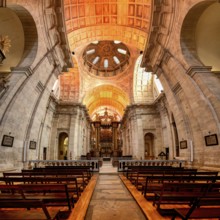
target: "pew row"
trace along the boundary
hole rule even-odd
[[[6,185],[25,184],[25,185],[32,184],[38,184],[41,186],[49,184],[66,184],[67,186],[68,193],[71,195],[72,201],[72,206],[74,206],[74,202],[78,200],[80,195],[80,190],[78,186],[77,179],[78,178],[72,177],[0,177],[0,182],[2,182],[6,184]]]
[[[0,201],[2,202],[12,200],[17,201],[18,203],[22,201],[23,200],[37,200],[35,199],[42,201],[47,207],[50,206],[60,206],[68,208],[69,211],[71,211],[73,202],[73,199],[71,194],[69,194],[68,187],[66,184],[23,184],[9,185],[1,184],[0,187]]]
[[[220,214],[220,183],[212,183],[208,188],[204,195],[200,196],[195,199],[190,207],[186,208],[182,208],[174,209],[174,214],[172,218],[172,220],[176,219],[176,217],[180,217],[182,219],[201,219],[218,218],[219,220]]]
[[[0,207],[5,209],[4,210],[0,209],[0,219],[3,220],[54,220],[59,220],[59,210],[54,210],[54,209],[49,211],[44,203],[40,200],[35,200],[37,199],[31,200],[23,199],[19,200],[19,202],[16,200],[11,199],[13,200],[7,199],[9,200],[3,200],[5,201],[0,200]]]

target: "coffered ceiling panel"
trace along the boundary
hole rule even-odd
[[[93,40],[120,40],[126,43],[131,43],[141,50],[144,49],[145,43],[149,29],[150,18],[151,10],[151,0],[82,0],[78,1],[70,0],[64,0],[64,7],[66,27],[67,32],[71,49],[73,49],[78,46],[83,42],[90,42]],[[136,29],[138,32],[134,33]]]

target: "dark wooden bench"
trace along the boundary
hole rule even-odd
[[[166,182],[165,184],[164,182],[161,191],[156,192],[155,195],[153,205],[156,205],[158,210],[161,215],[173,214],[174,210],[173,209],[170,205],[172,204],[174,205],[179,204],[183,205],[184,204],[188,205],[192,205],[196,198],[203,196],[204,196],[208,189],[210,185],[210,183],[188,182],[180,183],[174,182],[176,183]],[[169,209],[167,206],[163,207],[161,206],[169,204]]]
[[[86,174],[91,177],[93,173],[93,170],[89,167],[82,166],[78,167],[79,166],[74,167],[70,167],[68,166],[66,170],[65,167],[60,166],[62,167],[53,166],[55,167],[51,166],[53,167],[38,168],[30,169],[26,170],[24,169],[23,168],[22,173],[38,172],[36,173],[44,172],[42,173],[49,172],[54,172],[59,173],[63,172],[67,173],[71,173],[79,171],[84,172]]]
[[[212,183],[219,179],[220,177],[218,176],[207,176],[203,175],[199,176],[199,175],[194,176],[180,175],[156,175],[154,176],[147,176],[145,179],[145,183],[142,184],[144,184],[142,187],[142,194],[144,194],[144,197],[149,200],[153,198],[155,194],[159,196],[162,191],[165,191],[164,187],[164,183],[185,183],[183,182],[190,183]]]
[[[31,200],[37,199],[43,201],[46,206],[63,206],[68,207],[68,210],[71,211],[72,205],[70,204],[73,204],[72,200],[72,196],[69,195],[68,189],[66,184],[18,184],[16,185],[0,185],[0,201],[15,200],[19,202],[24,199],[27,199]]]
[[[212,183],[214,184],[210,184],[210,186],[205,194],[200,197],[197,197],[189,208],[178,208],[174,210],[175,212],[172,219],[173,220],[178,216],[182,219],[203,219],[216,218],[220,218],[220,183]]]
[[[138,190],[142,190],[142,186],[144,185],[146,177],[149,176],[169,176],[195,176],[197,172],[197,170],[195,169],[187,169],[179,170],[173,169],[175,170],[169,169],[165,170],[150,170],[138,171],[130,173],[130,175],[128,175],[128,179],[135,185]],[[216,173],[212,175],[214,175],[216,176],[218,172],[214,172]]]
[[[4,200],[0,200],[0,207],[5,209],[4,210],[0,209],[0,219],[3,220],[53,220],[58,219],[59,211],[54,209],[49,211],[43,201],[34,199],[35,200],[24,199],[20,199],[19,202],[16,200],[10,199]],[[6,209],[9,208],[8,210]]]
[[[160,170],[170,170],[168,169],[175,170],[180,170],[184,169],[183,167],[179,167],[165,166],[134,166],[126,165],[123,170],[123,174],[127,177],[128,173],[133,172],[140,171],[155,170],[153,171]]]
[[[0,182],[4,182],[6,185],[23,184],[45,184],[66,184],[69,193],[72,197],[74,201],[77,201],[79,198],[80,194],[80,190],[78,186],[77,179],[76,177],[0,177]]]
[[[54,171],[36,172],[37,171],[31,172],[33,171],[27,172],[5,172],[4,171],[3,176],[8,178],[11,177],[73,177],[77,178],[78,188],[82,191],[86,186],[91,178],[90,174],[81,170],[77,170],[71,171],[73,170],[62,171],[58,171],[52,170]]]

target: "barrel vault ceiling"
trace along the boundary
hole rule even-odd
[[[71,72],[62,74],[61,77],[61,95],[63,100],[67,100],[75,102],[81,102],[87,106],[90,116],[92,115],[101,108],[105,108],[107,107],[117,113],[121,118],[123,115],[123,109],[132,102],[132,93],[134,64],[141,51],[143,51],[146,45],[149,30],[151,13],[151,0],[64,0],[64,10],[66,29],[70,49],[74,54],[74,62],[78,61],[76,66],[71,70],[73,75],[76,71],[78,74],[78,78],[70,76]],[[92,76],[85,67],[82,57],[83,52],[88,44],[95,41],[100,41],[103,40],[120,41],[127,45],[131,54],[130,58],[129,67],[125,69],[122,73],[114,77],[104,78],[105,77]],[[74,92],[78,95],[73,95]]]

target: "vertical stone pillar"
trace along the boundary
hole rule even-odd
[[[133,158],[137,158],[137,149],[136,151],[138,143],[137,142],[137,134],[136,125],[135,121],[136,123],[136,118],[135,116],[131,116],[130,121],[130,135],[129,133],[130,139],[129,152],[135,157]]]
[[[100,148],[100,129],[101,123],[100,121],[96,121],[95,123],[94,121],[95,133],[95,137],[96,141],[95,144],[95,150],[94,148],[95,152],[95,156],[99,156]]]
[[[69,153],[68,151],[69,155],[69,159],[70,158],[74,160],[76,158],[77,154],[77,144],[78,140],[76,140],[77,138],[77,131],[78,127],[77,129],[78,124],[76,123],[77,121],[77,115],[71,115],[69,129],[69,148],[68,146]]]
[[[118,139],[117,135],[118,137],[117,132],[118,126],[118,122],[112,122],[112,136],[113,150],[113,156],[118,156],[118,149],[117,140]]]
[[[143,125],[142,119],[141,115],[137,115],[137,124],[136,122],[137,126],[136,130],[137,140],[138,138],[137,142],[138,144],[136,150],[138,159],[144,159],[144,155],[145,151],[144,146],[144,140]]]

